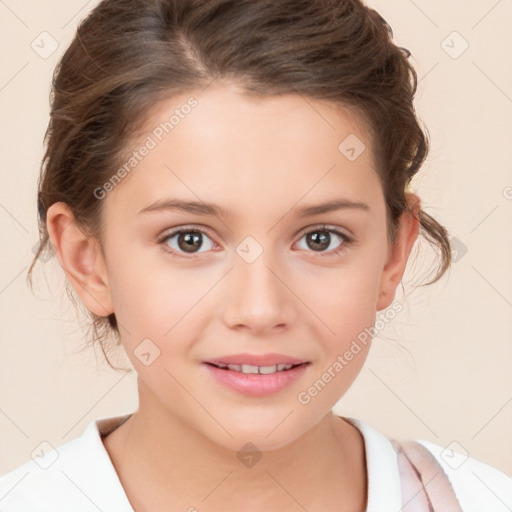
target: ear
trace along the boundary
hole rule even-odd
[[[107,316],[114,312],[109,288],[106,264],[98,240],[89,236],[81,230],[75,221],[74,216],[68,205],[62,202],[58,202],[49,207],[47,213],[47,227],[50,239],[60,263],[69,281],[85,306],[92,312],[99,316]]]
[[[388,253],[388,258],[381,276],[380,290],[377,305],[377,312],[391,305],[395,295],[396,289],[402,278],[410,253],[419,233],[419,224],[418,213],[420,210],[420,201],[419,197],[411,193],[407,193],[406,196],[408,204],[408,209],[402,214],[394,243]]]

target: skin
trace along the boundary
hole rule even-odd
[[[50,238],[65,273],[86,307],[102,317],[115,312],[126,352],[138,374],[139,410],[124,424],[103,440],[134,510],[252,511],[365,511],[367,487],[364,442],[358,430],[330,410],[357,378],[370,348],[370,342],[307,404],[298,403],[297,394],[309,388],[349,347],[358,334],[374,324],[377,312],[391,305],[419,228],[416,214],[404,213],[394,246],[387,241],[385,201],[376,171],[372,142],[364,125],[348,111],[335,110],[331,105],[292,94],[280,97],[248,98],[232,85],[223,84],[169,98],[149,114],[142,140],[193,94],[199,104],[105,198],[102,243],[81,231],[67,205],[58,202],[48,209],[47,222]],[[214,381],[201,361],[239,352],[259,354],[275,351],[312,362],[298,380],[275,395],[248,398]],[[157,199],[172,198],[216,203],[232,210],[233,216],[207,216],[173,210],[137,214]],[[173,228],[192,225],[208,231],[194,255],[180,250],[177,236],[159,245],[158,238]],[[368,210],[346,209],[300,218],[295,209],[341,198],[366,203]],[[329,248],[316,251],[305,235],[323,224],[352,236],[353,242],[346,242],[332,233]],[[355,161],[349,161],[337,148],[349,134],[355,134],[367,148]],[[264,252],[249,264],[235,250],[248,235],[255,239]],[[245,467],[235,455],[249,441],[264,455],[253,467]],[[148,337],[161,354],[146,367],[133,352]],[[407,195],[412,210],[420,208],[418,197]]]

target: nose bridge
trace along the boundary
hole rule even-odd
[[[262,329],[270,329],[274,327],[289,324],[293,319],[293,312],[292,295],[283,282],[284,278],[280,275],[282,267],[279,263],[272,250],[263,248],[260,244],[253,239],[247,239],[237,246],[234,262],[234,267],[229,277],[230,282],[225,312],[225,321],[232,326],[241,324],[251,328]]]

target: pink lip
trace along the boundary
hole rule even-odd
[[[287,370],[277,372],[270,374],[246,374],[232,370],[219,368],[205,362],[204,365],[216,380],[234,390],[246,396],[260,397],[270,395],[278,392],[289,386],[300,377],[309,365],[309,363],[298,364],[299,365]],[[281,363],[284,364],[295,364],[293,363]],[[227,363],[231,365],[237,363]],[[260,364],[256,366],[266,366]]]
[[[243,353],[225,356],[206,360],[205,362],[216,364],[233,364],[242,365],[242,364],[258,366],[271,366],[279,364],[301,364],[309,361],[299,359],[282,354],[270,353],[258,355]]]

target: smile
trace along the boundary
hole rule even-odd
[[[239,364],[215,363],[207,362],[202,365],[208,370],[208,374],[216,381],[223,386],[243,395],[255,397],[262,397],[272,395],[283,391],[297,381],[304,373],[311,363],[307,362],[295,364],[281,364],[262,366],[244,364],[240,365]]]
[[[270,374],[291,369],[293,367],[299,365],[287,364],[281,364],[266,366],[259,366],[243,364],[244,365],[230,364],[224,364],[221,363],[213,365],[219,368],[226,369],[247,374]]]

